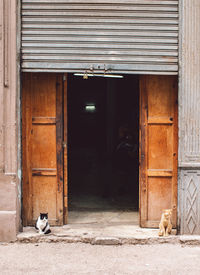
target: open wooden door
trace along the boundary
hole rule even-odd
[[[22,135],[23,157],[23,225],[33,225],[40,212],[48,212],[49,216],[50,225],[63,225],[63,183],[64,179],[63,162],[63,77],[61,74],[41,73],[23,73],[22,105]]]
[[[178,105],[177,98],[177,76],[141,76],[140,81],[140,225],[143,227],[158,227],[162,210],[172,208],[173,212],[172,218],[173,226],[176,227],[177,207],[177,144],[178,140],[177,127],[177,109]]]

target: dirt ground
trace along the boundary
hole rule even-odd
[[[161,245],[147,245],[141,246],[137,245],[109,246],[102,246],[86,244],[45,243],[29,244],[13,243],[15,244],[0,244],[0,275],[11,274],[17,275],[22,274],[90,274],[94,275],[105,274],[103,275],[112,274],[178,274],[182,275],[187,274],[200,274],[200,247],[196,246],[192,247],[186,246],[165,244]]]

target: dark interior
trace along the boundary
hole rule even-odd
[[[105,199],[111,207],[118,209],[125,208],[138,209],[139,189],[139,158],[139,77],[135,75],[124,75],[123,79],[100,77],[89,77],[88,79],[70,74],[68,81],[68,157],[69,155],[68,168],[69,210],[73,209],[81,196],[85,198],[94,197],[98,205],[98,200]],[[81,208],[81,199],[79,205]]]

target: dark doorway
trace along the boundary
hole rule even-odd
[[[68,172],[69,212],[69,223],[70,221],[70,211],[78,210],[83,211],[93,211],[96,209],[104,211],[110,210],[117,211],[138,211],[139,189],[139,76],[125,75],[121,78],[89,77],[88,79],[70,74],[68,80]]]

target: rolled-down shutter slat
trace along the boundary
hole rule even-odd
[[[22,71],[82,72],[88,71],[92,68],[97,72],[106,70],[107,72],[116,73],[161,74],[178,74],[178,1],[174,0],[164,1],[166,0],[99,0],[95,1],[91,0],[41,0],[22,0]]]

